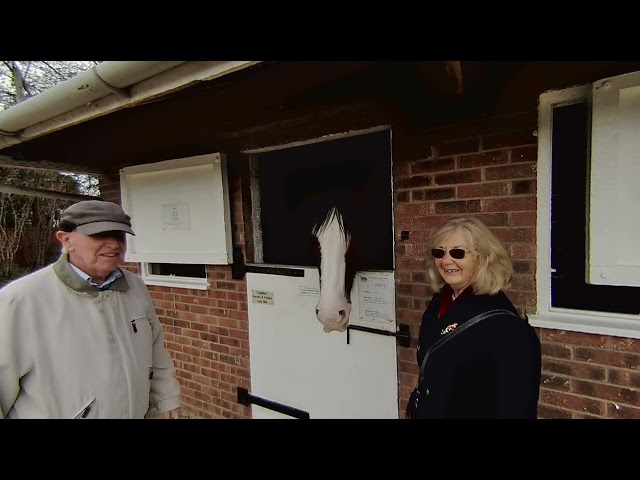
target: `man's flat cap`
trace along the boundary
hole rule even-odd
[[[131,217],[125,213],[121,206],[115,203],[97,200],[88,200],[79,202],[69,207],[63,212],[60,224],[60,228],[66,231],[76,230],[85,235],[92,235],[108,231],[122,231],[130,234],[135,235],[131,227]]]

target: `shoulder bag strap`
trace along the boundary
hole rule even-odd
[[[420,386],[424,376],[424,370],[427,359],[431,354],[445,343],[456,335],[469,328],[484,319],[500,314],[507,314],[516,316],[512,311],[503,309],[496,309],[482,313],[474,317],[443,337],[442,337],[431,346],[426,353],[421,364],[419,375],[418,386]]]

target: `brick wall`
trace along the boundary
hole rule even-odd
[[[512,122],[519,128],[513,131],[503,124],[494,131],[484,126],[482,135],[468,135],[468,127],[440,132],[424,132],[412,141],[418,147],[413,157],[405,158],[394,165],[394,183],[396,234],[397,321],[411,324],[412,348],[399,348],[400,406],[405,405],[409,394],[416,382],[418,370],[415,358],[415,344],[422,314],[432,294],[427,286],[424,271],[426,255],[426,242],[435,229],[452,216],[467,213],[479,216],[506,245],[514,266],[513,286],[506,292],[521,313],[533,311],[536,303],[536,178],[537,138],[533,135],[536,125],[525,117]],[[543,364],[539,418],[640,418],[640,340],[543,329],[536,329],[542,344]]]
[[[156,312],[165,330],[165,342],[175,362],[178,379],[181,385],[182,409],[187,416],[199,418],[249,418],[252,410],[237,403],[236,386],[250,389],[248,328],[246,285],[244,281],[232,280],[230,266],[210,265],[205,268],[212,290],[199,290],[159,286],[148,286],[156,306]],[[233,187],[233,240],[244,251],[244,220],[241,202],[241,179],[232,178],[230,183]],[[120,189],[118,176],[113,175],[102,177],[100,185],[102,198],[120,203]],[[139,264],[126,264],[124,268],[139,273]]]
[[[488,121],[477,125],[422,132],[406,142],[411,144],[410,153],[394,157],[394,177],[396,252],[397,321],[410,324],[413,339],[411,348],[399,348],[400,412],[404,410],[408,395],[415,384],[418,368],[415,361],[415,343],[422,314],[432,294],[427,286],[424,272],[427,238],[449,217],[464,213],[479,215],[504,242],[513,260],[515,271],[511,288],[507,293],[519,310],[530,310],[535,306],[536,234],[536,127],[535,113],[495,123]],[[191,416],[207,418],[250,418],[250,408],[236,404],[236,386],[250,387],[246,282],[231,279],[231,266],[207,266],[207,274],[212,284],[211,291],[149,286],[160,319],[165,327],[167,345],[175,361],[182,390],[183,410]],[[543,374],[539,414],[540,418],[640,418],[640,341],[636,340],[553,330],[538,330],[543,350]],[[248,204],[241,199],[247,183],[236,177],[231,179],[233,195],[233,244],[244,253],[251,236],[244,230]],[[120,201],[117,175],[102,178],[101,191],[105,199]],[[126,265],[136,273],[138,265]]]

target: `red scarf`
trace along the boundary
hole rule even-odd
[[[448,310],[454,301],[457,301],[465,297],[471,293],[473,289],[471,286],[466,287],[455,300],[452,298],[453,292],[452,288],[446,283],[441,291],[440,305],[439,307],[438,318],[441,318]]]

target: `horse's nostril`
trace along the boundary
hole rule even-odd
[[[316,309],[315,310],[316,315],[318,315],[319,311],[320,310]]]
[[[340,310],[339,313],[339,314],[343,319],[345,316],[345,310]]]

